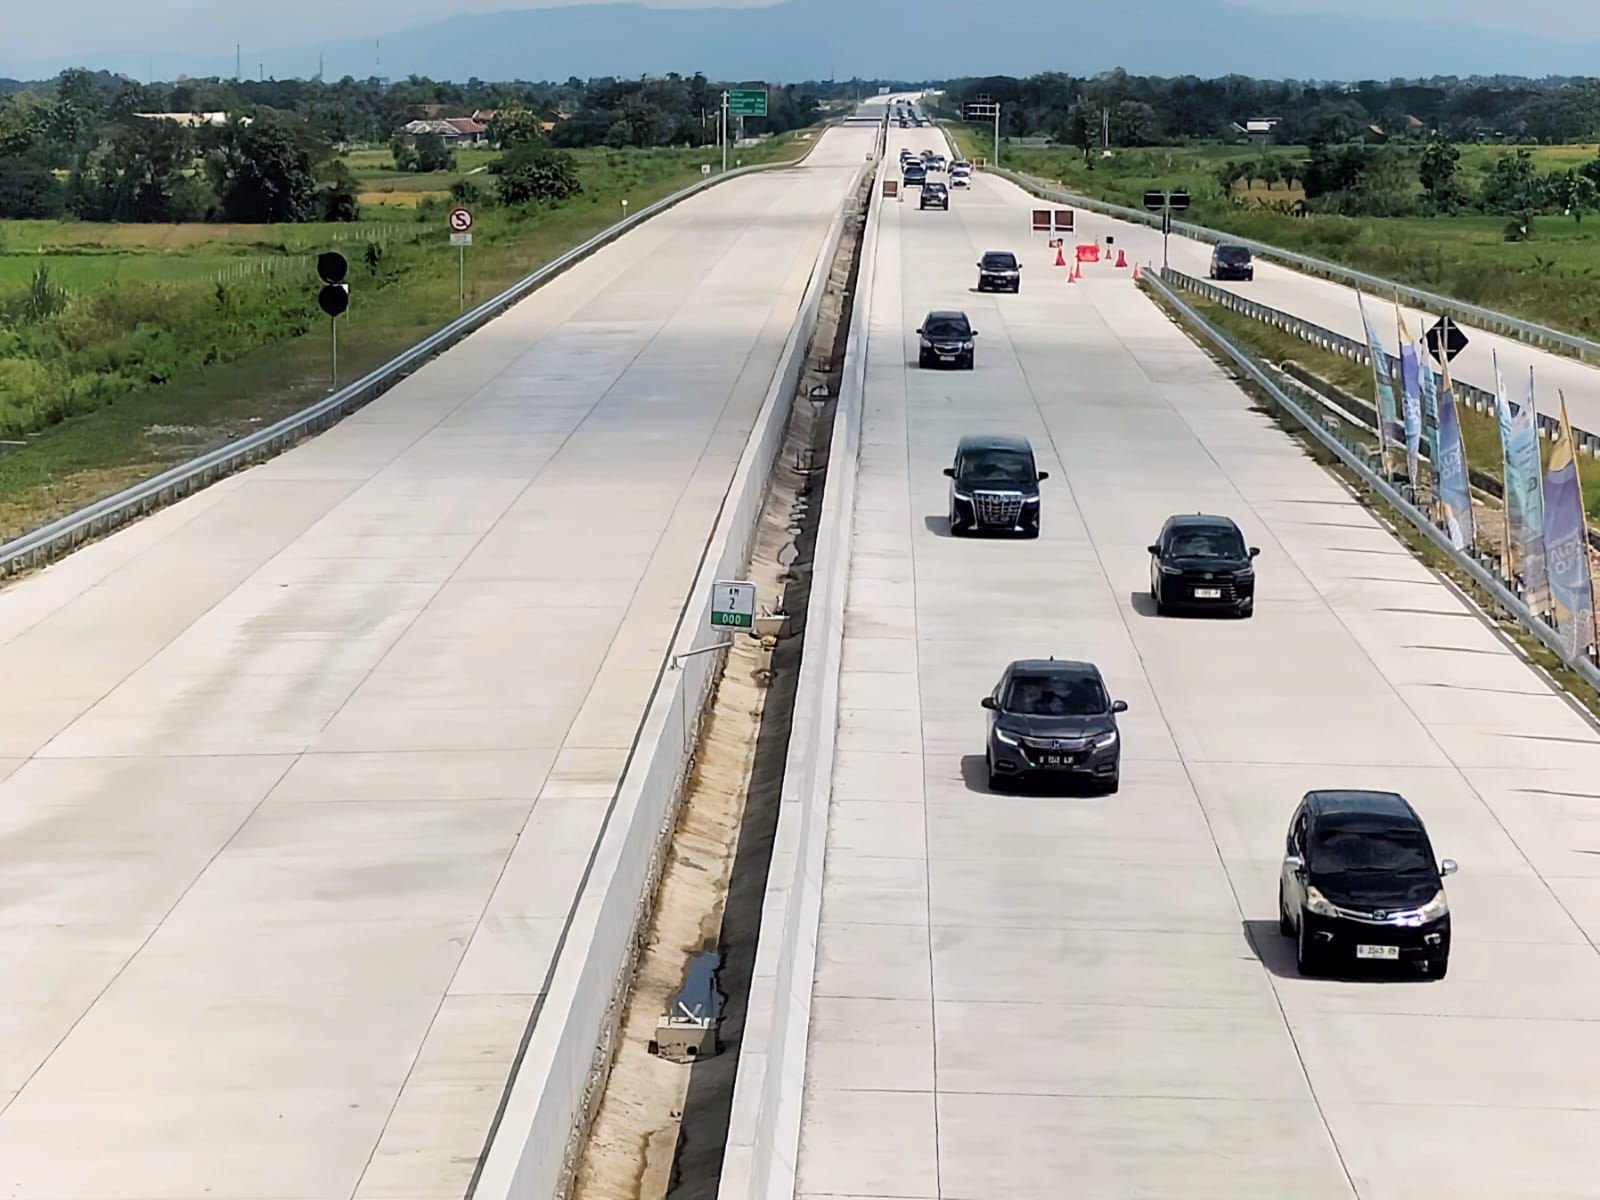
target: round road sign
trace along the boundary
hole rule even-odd
[[[469,231],[473,224],[473,217],[469,210],[463,207],[458,206],[450,209],[448,221],[451,231],[461,233]]]

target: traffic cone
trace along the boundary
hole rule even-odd
[[[1057,245],[1057,257],[1055,265],[1059,267],[1067,266],[1064,256],[1063,246]]]
[[[1117,260],[1115,264],[1116,268],[1121,269],[1125,269],[1128,265],[1125,252],[1119,248]]]
[[[1140,278],[1140,270],[1136,261],[1133,265],[1133,271],[1132,278],[1134,282],[1138,282]]]

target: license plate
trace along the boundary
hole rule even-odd
[[[1221,590],[1216,588],[1197,588],[1194,592],[1196,599],[1221,599]]]
[[[1390,945],[1357,945],[1356,950],[1357,959],[1388,960],[1397,960],[1399,956],[1399,947]]]
[[[1076,756],[1072,755],[1044,755],[1040,757],[1041,764],[1047,766],[1069,766],[1074,763]]]
[[[955,355],[939,355],[938,357],[940,362],[951,362],[955,361]]]

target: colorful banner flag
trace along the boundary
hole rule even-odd
[[[1412,340],[1397,303],[1396,308],[1399,342],[1399,357],[1404,438],[1406,447],[1408,476],[1414,487],[1418,481],[1418,464],[1422,426],[1419,360],[1416,345]]]
[[[1557,628],[1570,653],[1579,654],[1594,648],[1597,635],[1584,503],[1573,438],[1562,394],[1559,436],[1555,443],[1543,487],[1549,579]]]
[[[1471,498],[1469,469],[1448,363],[1443,364],[1438,401],[1438,439],[1440,448],[1435,462],[1436,485],[1443,511],[1446,531],[1456,549],[1471,550],[1475,543],[1475,524]]]
[[[1418,358],[1423,426],[1428,442],[1428,456],[1433,468],[1433,496],[1435,507],[1439,505],[1439,493],[1438,480],[1441,449],[1438,380],[1429,361],[1429,356],[1419,350]]]
[[[1398,414],[1389,360],[1380,340],[1365,311],[1361,295],[1358,291],[1358,304],[1367,338],[1374,373],[1377,402],[1379,446],[1382,472],[1387,479],[1395,475],[1394,454],[1404,441],[1404,429]]]
[[[1512,533],[1516,547],[1526,600],[1535,613],[1547,613],[1551,605],[1546,564],[1541,460],[1532,368],[1522,405],[1511,405],[1511,438],[1507,450],[1506,494]]]

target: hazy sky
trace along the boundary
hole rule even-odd
[[[215,56],[218,73],[231,73],[235,43],[241,43],[247,69],[252,54],[289,46],[312,47],[348,37],[374,36],[458,13],[509,10],[593,2],[587,0],[369,0],[275,0],[271,3],[237,0],[60,0],[47,4],[18,0],[9,4],[1,60],[16,63],[72,61],[98,65],[119,50],[118,63],[137,53],[137,65],[126,66],[142,75],[147,67],[163,78],[162,49],[169,49],[175,57]],[[1411,20],[1451,21],[1483,28],[1503,28],[1566,41],[1600,39],[1600,5],[1593,0],[1546,0],[1538,6],[1538,20],[1530,25],[1523,20],[1526,10],[1499,0],[1409,0],[1397,7],[1392,0],[1293,0],[1289,12],[1321,11],[1374,19],[1377,29],[1398,11]],[[643,0],[655,7],[760,7],[771,0]],[[1226,0],[1237,7],[1267,9],[1285,15],[1284,0]],[[1046,5],[1069,11],[1075,2],[1096,3],[1100,0],[1044,0]],[[1132,0],[1126,6],[1133,20],[1143,0]]]

